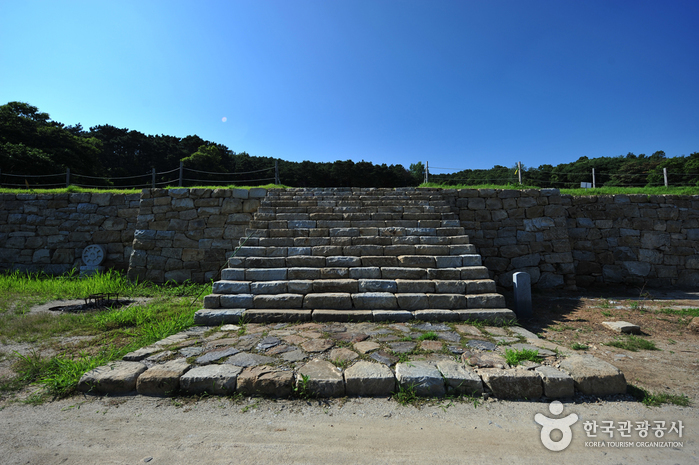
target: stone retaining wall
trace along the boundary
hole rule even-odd
[[[441,192],[453,208],[498,285],[511,288],[513,272],[526,271],[531,275],[534,286],[540,288],[587,286],[606,284],[624,284],[639,287],[679,286],[692,287],[699,284],[699,196],[673,196],[624,195],[585,197],[562,196],[557,189],[528,190],[446,189]],[[129,268],[129,277],[162,282],[169,280],[202,282],[215,278],[228,253],[233,251],[266,193],[266,189],[144,189],[141,194],[82,193],[78,194],[0,194],[0,269],[42,270],[51,273],[59,273],[82,265],[81,256],[84,246],[103,243],[108,253],[104,266],[119,269]]]
[[[84,193],[60,194],[0,194],[0,269],[16,269],[30,271],[44,271],[48,273],[61,273],[83,265],[81,258],[82,252],[87,245],[100,244],[106,248],[107,256],[103,266],[118,269],[127,269],[139,207],[140,194]]]
[[[129,277],[149,280],[158,283],[173,280],[179,282],[186,281],[203,282],[216,278],[218,271],[225,263],[227,254],[234,250],[260,205],[260,201],[266,194],[266,189],[143,189],[129,267]]]

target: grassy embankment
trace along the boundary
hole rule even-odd
[[[30,384],[42,385],[44,390],[32,398],[37,402],[49,397],[65,397],[74,391],[81,376],[90,369],[121,358],[127,353],[148,345],[193,325],[193,316],[202,304],[200,296],[210,289],[210,284],[156,285],[148,282],[134,283],[119,273],[111,271],[103,274],[80,278],[74,274],[57,277],[35,274],[28,275],[23,273],[0,274],[0,340],[3,344],[14,343],[31,343],[40,349],[56,353],[47,357],[40,355],[38,350],[21,356],[18,352],[0,353],[0,360],[11,359],[18,376],[11,379],[0,379],[0,397],[19,390]],[[82,299],[96,293],[118,293],[120,298],[149,297],[148,303],[103,311],[90,311],[82,313],[29,312],[33,306],[59,299]],[[66,343],[64,337],[89,336],[76,343]]]

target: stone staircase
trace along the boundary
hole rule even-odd
[[[195,314],[195,323],[205,325],[237,322],[241,319],[252,322],[317,321],[407,321],[414,318],[429,321],[505,320],[515,318],[514,312],[506,308],[503,296],[496,293],[495,285],[456,216],[437,189],[348,189],[281,189],[268,191],[238,248],[228,260],[228,267],[221,271],[221,280],[213,284],[213,293],[204,298],[204,308]]]

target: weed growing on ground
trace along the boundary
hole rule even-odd
[[[652,393],[642,388],[629,384],[628,383],[627,392],[633,397],[640,401],[645,405],[649,407],[655,406],[659,406],[665,403],[681,406],[689,406],[691,403],[690,399],[685,395],[677,395],[661,393]]]
[[[523,349],[519,350],[507,349],[505,351],[505,356],[506,360],[509,365],[517,365],[524,361],[531,361],[537,363],[541,361],[541,358],[538,354],[538,350]]]
[[[572,344],[571,347],[574,350],[587,350],[589,347],[585,344],[576,342]]]
[[[303,399],[308,399],[312,396],[309,390],[309,381],[310,379],[308,375],[299,374],[299,379],[298,377],[296,383],[293,387],[293,391],[296,397]]]
[[[429,331],[422,334],[417,338],[419,341],[430,340],[438,340],[438,336],[435,331],[434,333],[433,331]]]
[[[417,394],[414,385],[399,385],[397,391],[393,393],[393,399],[400,404],[405,406],[410,405],[416,406],[421,399]]]
[[[630,335],[604,344],[616,348],[637,352],[639,350],[659,350],[653,341],[650,341],[634,335]]]
[[[345,359],[336,359],[331,361],[334,365],[342,370],[344,370],[349,366],[350,362],[349,360]]]

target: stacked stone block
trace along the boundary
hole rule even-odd
[[[204,282],[216,278],[226,259],[226,253],[235,248],[266,193],[266,189],[144,189],[141,195],[141,201],[133,244],[133,253],[130,258],[129,275],[131,279],[145,279],[158,283],[173,281],[180,283],[185,281]]]
[[[333,312],[349,315],[356,320],[405,320],[413,318],[448,320],[465,320],[474,318],[501,319],[514,317],[496,288],[474,247],[464,233],[459,220],[438,190],[344,189],[271,190],[253,217],[247,234],[221,274],[221,280],[213,285],[213,294],[205,298],[205,309],[194,318],[199,322],[209,324],[219,321],[235,321],[244,314],[249,318],[297,319],[324,318]]]
[[[126,270],[131,253],[135,226],[139,205],[139,194],[89,193],[62,193],[58,194],[0,194],[0,269],[20,270],[33,272],[40,271],[50,274],[60,274],[83,265],[81,258],[83,249],[88,245],[97,244],[103,245],[108,253],[102,266]]]

